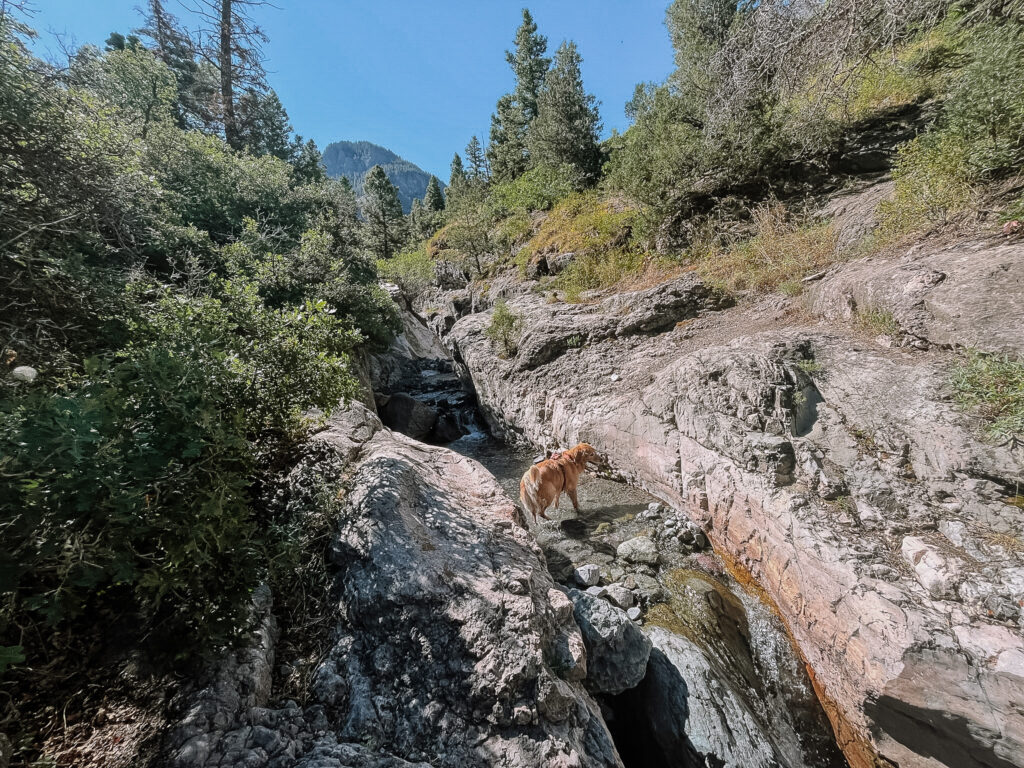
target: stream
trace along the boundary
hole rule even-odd
[[[647,509],[658,500],[641,490],[588,472],[581,477],[578,493],[582,513],[577,517],[566,497],[535,530],[553,576],[561,583],[573,585],[573,566],[594,562],[617,581],[629,576],[639,585],[645,603],[644,627],[655,644],[647,678],[637,688],[614,697],[598,697],[625,765],[649,768],[682,768],[694,765],[736,764],[821,767],[845,765],[803,665],[795,654],[780,622],[762,601],[731,578],[712,550],[664,555],[666,562],[658,569],[627,564],[617,558],[615,542],[646,531],[666,520],[653,517]],[[476,431],[449,444],[449,448],[480,462],[493,474],[510,497],[517,500],[521,475],[539,457],[527,448],[507,444],[483,432]],[[685,711],[672,712],[672,702],[686,702]]]
[[[564,495],[559,509],[547,511],[551,519],[532,526],[554,580],[575,587],[574,568],[592,563],[601,567],[601,584],[624,587],[641,610],[640,624],[654,645],[645,677],[637,687],[616,696],[596,696],[626,768],[677,768],[731,766],[747,768],[832,768],[846,765],[807,674],[780,621],[760,599],[734,580],[701,534],[683,513],[666,507],[644,491],[588,472],[581,477],[578,493],[582,513],[577,516]],[[489,434],[476,408],[474,394],[463,388],[445,360],[419,361],[388,394],[399,392],[435,409],[437,424],[451,424],[454,441],[440,436],[436,426],[428,439],[478,461],[494,475],[511,499],[518,501],[521,474],[539,457],[537,450],[504,442]],[[631,562],[617,555],[619,544],[639,536],[657,541],[659,557],[657,564]],[[690,531],[688,539],[678,534],[685,529]]]

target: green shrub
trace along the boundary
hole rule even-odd
[[[417,250],[400,253],[391,259],[377,261],[377,269],[382,279],[391,281],[399,286],[405,296],[411,300],[418,296],[435,283],[436,279],[435,263],[427,253],[424,246]]]
[[[882,202],[879,207],[881,237],[902,235],[929,223],[944,224],[954,215],[968,207],[975,195],[972,177],[967,160],[970,148],[961,138],[942,131],[932,131],[900,147],[893,175],[896,183],[893,199]]]
[[[1015,24],[984,24],[971,29],[966,35],[963,50],[971,54],[971,60],[952,76],[941,117],[934,129],[900,148],[894,173],[896,191],[893,200],[881,207],[883,233],[898,235],[932,224],[945,224],[951,216],[972,206],[979,183],[1013,172],[1024,160],[1024,47],[1024,32]]]
[[[503,356],[511,357],[516,354],[522,330],[522,318],[510,309],[505,301],[499,300],[494,307],[490,324],[484,334],[493,342],[498,345]]]
[[[498,216],[506,216],[512,214],[548,210],[556,203],[580,188],[582,181],[577,170],[572,165],[557,166],[539,166],[527,171],[513,180],[492,186],[490,193],[490,204]]]
[[[273,463],[305,432],[308,408],[330,409],[356,389],[345,354],[360,338],[344,329],[323,303],[285,310],[265,310],[254,285],[224,285],[222,298],[185,298],[165,291],[131,322],[133,342],[116,354],[90,359],[81,375],[59,390],[38,387],[24,395],[10,390],[0,408],[0,485],[4,594],[12,610],[56,624],[107,604],[137,614],[144,625],[175,633],[186,632],[190,645],[211,638],[223,641],[238,629],[248,592],[266,575],[266,562],[283,543],[250,505],[258,468]]]
[[[987,422],[986,433],[990,438],[1000,440],[1011,438],[1024,439],[1024,360],[1015,360],[1005,356],[988,356],[972,352],[964,361],[954,367],[951,379],[958,403],[979,413]]]
[[[600,253],[622,248],[629,243],[632,225],[636,213],[635,209],[613,200],[603,198],[595,191],[570,195],[556,205],[527,244],[528,254],[551,253],[575,253],[579,255]]]

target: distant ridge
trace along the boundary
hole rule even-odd
[[[399,198],[405,212],[409,213],[414,198],[423,198],[431,174],[382,146],[366,141],[338,141],[327,145],[323,152],[323,162],[328,175],[335,178],[346,177],[352,184],[357,196],[361,196],[363,179],[368,171],[375,165],[381,165],[390,179],[399,189]]]

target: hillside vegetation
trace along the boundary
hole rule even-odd
[[[352,188],[325,176],[315,146],[294,136],[274,92],[257,82],[238,86],[234,129],[227,133],[210,63],[157,2],[151,2],[142,37],[113,35],[104,50],[86,45],[63,68],[48,64],[28,53],[32,32],[7,11],[0,18],[0,346],[5,368],[0,380],[0,676],[26,684],[36,670],[83,662],[97,633],[115,638],[118,645],[144,642],[172,657],[214,651],[244,628],[250,593],[263,581],[293,583],[304,531],[292,514],[269,503],[271,480],[318,419],[357,391],[352,361],[364,349],[385,349],[400,326],[393,302],[381,288]]]
[[[663,83],[640,83],[626,109],[633,122],[626,132],[599,143],[600,118],[579,74],[580,56],[571,42],[548,58],[546,41],[527,12],[507,57],[516,77],[516,89],[498,100],[487,147],[474,138],[452,165],[447,211],[426,247],[409,250],[459,268],[473,281],[500,271],[511,261],[573,302],[589,289],[645,283],[644,275],[693,268],[733,291],[799,290],[799,279],[854,251],[842,249],[828,223],[812,220],[813,194],[840,188],[857,174],[891,170],[897,191],[883,206],[880,232],[854,249],[859,253],[935,229],[994,225],[1019,218],[1024,208],[1020,173],[1024,152],[1024,28],[1021,2],[916,0],[911,2],[747,3],[724,0],[678,0],[669,6],[665,20],[676,54],[676,69]],[[568,254],[558,276],[540,276],[530,266],[544,253]]]

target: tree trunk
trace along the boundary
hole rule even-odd
[[[225,138],[228,144],[235,149],[239,148],[238,133],[235,112],[234,98],[232,36],[232,0],[221,0],[220,41],[219,61],[222,107]]]

